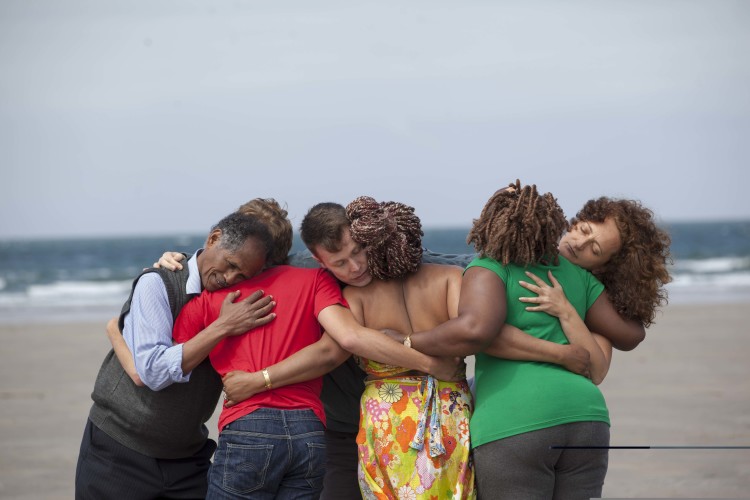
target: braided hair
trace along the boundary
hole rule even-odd
[[[421,239],[423,235],[420,219],[414,214],[414,208],[398,202],[378,202],[369,196],[359,196],[346,207],[346,212],[351,224],[350,228],[352,239],[367,249],[368,268],[374,278],[385,280],[403,277],[418,270],[423,253]]]
[[[551,263],[557,264],[558,250],[558,241],[567,225],[564,213],[551,193],[539,194],[535,185],[521,186],[520,179],[504,188],[495,192],[485,205],[479,218],[473,221],[473,226],[467,238],[467,243],[472,244],[480,255],[490,257],[506,265],[511,263],[523,266],[551,258]]]

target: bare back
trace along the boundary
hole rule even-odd
[[[456,266],[430,264],[422,264],[417,272],[402,279],[389,281],[373,280],[369,285],[360,288],[352,287],[345,288],[344,294],[354,315],[363,326],[380,330],[388,328],[407,334],[431,329],[444,322],[456,317],[463,269]]]

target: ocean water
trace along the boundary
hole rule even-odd
[[[105,320],[118,314],[122,303],[126,299],[133,279],[141,269],[150,265],[166,250],[193,252],[203,244],[204,236],[189,235],[182,236],[0,241],[0,323],[16,323],[28,321],[50,322],[88,320]],[[664,225],[672,237],[673,265],[671,269],[674,281],[668,285],[670,303],[750,302],[750,221],[676,223]],[[469,228],[455,229],[426,229],[423,243],[426,248],[439,253],[472,253],[473,249],[464,242]],[[299,239],[295,239],[292,252],[304,249]]]

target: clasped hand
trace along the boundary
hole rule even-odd
[[[433,357],[437,362],[436,366],[431,374],[439,380],[448,381],[459,381],[465,379],[466,373],[465,364],[463,358],[450,356],[446,357]],[[407,335],[395,330],[386,328],[381,330],[385,335],[402,344]]]

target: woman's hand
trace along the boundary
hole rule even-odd
[[[429,371],[429,373],[439,380],[446,381],[460,381],[466,379],[466,369],[463,357],[448,357],[432,357],[432,367]]]
[[[538,305],[525,307],[527,311],[542,311],[559,318],[566,314],[577,314],[577,313],[565,295],[562,285],[556,280],[551,271],[548,271],[548,276],[552,286],[547,285],[544,281],[532,273],[527,271],[525,274],[533,280],[535,285],[524,281],[519,281],[520,286],[538,295],[535,297],[520,297],[519,301]]]
[[[587,378],[591,378],[591,357],[589,351],[582,346],[573,344],[561,345],[560,364],[569,371],[583,376]]]
[[[400,343],[403,343],[404,339],[407,336],[395,330],[389,329],[386,328],[381,330],[382,332],[392,339]]]
[[[177,252],[168,252],[170,251],[164,253],[158,261],[154,263],[152,267],[157,268],[164,268],[173,271],[177,270],[181,270],[183,267],[180,261],[184,260],[185,256],[181,253]]]

